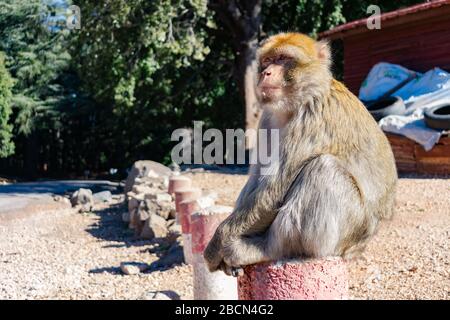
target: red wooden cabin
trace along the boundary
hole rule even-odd
[[[342,40],[344,49],[344,82],[353,93],[357,95],[361,84],[373,66],[380,61],[398,64],[415,71],[424,72],[437,66],[450,72],[450,0],[436,0],[390,12],[381,14],[381,29],[367,29],[367,18],[344,24],[320,34],[320,38],[326,38],[332,40]],[[450,173],[450,139],[448,135],[441,138],[440,142],[429,152],[425,152],[421,146],[406,138],[394,135],[388,134],[397,162],[399,172],[439,173]]]

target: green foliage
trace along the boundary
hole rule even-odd
[[[293,1],[269,0],[263,2],[263,29],[270,34],[276,33],[282,31],[291,31],[307,33],[312,36],[316,36],[320,32],[331,28],[346,21],[343,10],[343,4],[346,0],[330,0],[326,1],[316,0],[299,0]]]
[[[0,161],[0,169],[15,168],[19,174],[27,164],[44,173],[44,167],[51,173],[65,176],[69,173],[81,174],[86,170],[97,172],[107,171],[111,167],[126,169],[133,161],[145,158],[168,162],[171,146],[170,135],[175,128],[192,126],[192,120],[203,120],[206,126],[222,129],[244,127],[244,106],[239,98],[233,72],[236,61],[236,41],[229,36],[228,30],[207,6],[209,0],[79,0],[75,2],[81,9],[81,30],[64,29],[64,23],[49,27],[46,23],[55,10],[52,0],[0,0],[0,50],[5,53],[6,71],[0,67],[0,157],[12,153],[11,131],[16,148],[16,154],[8,159],[8,167],[3,166],[5,160]],[[369,4],[379,4],[383,12],[419,2],[419,0],[380,1],[334,0],[262,0],[261,38],[282,31],[299,31],[313,36],[339,24],[368,16],[366,9]],[[338,77],[341,67],[342,47],[336,46],[334,50]],[[235,0],[240,6],[249,5],[243,0]]]
[[[13,91],[12,104],[17,113],[15,121],[18,133],[29,134],[34,130],[38,130],[45,127],[58,125],[58,120],[60,103],[64,99],[63,94],[64,89],[58,82],[61,72],[68,67],[70,56],[67,51],[67,44],[65,40],[68,34],[68,30],[57,32],[51,32],[44,23],[46,17],[50,16],[50,8],[46,6],[45,1],[37,0],[17,0],[0,2],[0,50],[5,52],[8,69],[15,80]]]
[[[203,119],[206,124],[224,128],[239,123],[239,105],[230,93],[235,91],[231,78],[230,65],[221,63],[219,58],[229,63],[233,53],[211,34],[214,30],[213,18],[208,10],[206,0],[160,0],[156,1],[135,0],[131,1],[114,1],[100,4],[82,0],[77,3],[82,10],[83,23],[72,50],[78,73],[84,84],[83,88],[92,96],[99,107],[97,111],[97,128],[106,127],[96,132],[100,145],[96,147],[108,154],[108,164],[112,166],[128,165],[138,158],[147,157],[162,161],[170,150],[170,135],[175,128],[192,125],[192,120]],[[235,112],[224,117],[223,109]]]
[[[9,74],[4,65],[4,57],[2,53],[0,53],[0,158],[8,156],[13,153],[14,149],[14,145],[11,141],[12,135],[12,126],[8,123],[11,112],[11,108],[10,103],[11,94],[12,80]]]
[[[78,64],[78,69],[86,88],[99,103],[111,105],[118,114],[126,111],[138,103],[140,91],[145,88],[155,92],[163,98],[169,94],[177,79],[179,71],[189,67],[196,61],[203,61],[210,49],[204,44],[207,34],[203,26],[211,17],[207,15],[206,0],[179,0],[175,1],[161,0],[157,1],[135,0],[129,1],[117,0],[98,3],[90,1],[79,1],[78,4],[82,10],[83,24],[74,47],[74,55]]]

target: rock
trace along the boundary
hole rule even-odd
[[[176,223],[176,219],[169,219],[166,224],[168,228],[175,224]]]
[[[158,205],[164,205],[166,203],[171,203],[172,201],[173,200],[171,195],[167,193],[161,193],[156,195],[156,199],[155,200]]]
[[[145,239],[149,239],[165,237],[167,235],[168,231],[167,227],[166,226],[166,220],[163,218],[154,213],[151,213],[148,218],[144,223],[140,236]]]
[[[138,209],[137,208],[128,213],[130,214],[130,217],[129,228],[132,229],[137,229],[139,226],[138,211]]]
[[[155,188],[147,186],[148,185],[134,185],[132,188],[132,192],[136,194],[141,195],[141,193],[144,197],[145,198],[148,194],[149,196],[156,195],[159,191],[159,190]]]
[[[94,201],[97,202],[103,203],[107,202],[111,202],[112,200],[112,195],[110,191],[103,191],[101,192],[100,192],[93,194]]]
[[[140,206],[137,210],[137,216],[140,222],[141,221],[143,222],[150,218],[150,213],[148,212],[146,208]]]
[[[173,243],[179,240],[181,241],[181,236],[182,232],[181,225],[179,224],[173,224],[169,227],[168,228],[168,233],[167,240],[169,243]]]
[[[163,191],[167,191],[166,181],[165,183],[166,179],[168,182],[168,178],[156,177],[145,177],[141,178],[136,178],[134,184],[132,188],[139,185],[142,186],[142,185],[146,186]]]
[[[139,207],[140,201],[137,199],[133,197],[130,197],[128,201],[128,211],[131,212],[135,209]]]
[[[173,172],[175,174],[179,174],[179,173],[181,170],[180,166],[177,163],[173,162],[169,165],[169,167]]]
[[[162,206],[160,206],[153,200],[144,200],[146,201],[142,201],[139,205],[139,209],[141,212],[141,210],[145,211],[149,214],[154,213],[158,215],[166,220],[168,219],[172,209],[174,208],[174,204],[172,203],[165,203],[164,202]]]
[[[145,264],[146,263],[126,262],[122,262],[120,265],[121,270],[124,274],[129,275],[134,275],[143,272],[149,268],[149,265]]]
[[[167,220],[170,218],[171,218],[172,213],[175,211],[175,204],[173,203],[165,203],[164,205],[160,206],[158,206],[157,214]]]
[[[122,202],[123,200],[124,202],[124,198],[125,198],[123,194],[114,194],[116,195],[112,195],[112,199],[118,201]]]
[[[173,291],[150,291],[143,295],[142,300],[180,300],[180,296],[175,292]]]
[[[89,189],[80,188],[80,189],[74,192],[72,196],[70,201],[72,206],[74,207],[76,206],[80,206],[80,210],[83,211],[90,211],[92,208],[94,201],[92,191]]]
[[[121,264],[120,269],[121,267],[122,272],[127,275],[133,275],[138,274],[140,273],[140,269],[138,267],[131,265],[127,265]]]
[[[159,208],[154,202],[147,200],[140,202],[138,209],[138,215],[141,221],[144,221],[148,219],[150,214],[158,214],[158,212],[157,212]]]
[[[169,215],[169,219],[176,219],[176,213],[175,204],[172,204],[171,211],[170,209]]]
[[[57,202],[60,202],[66,204],[71,204],[70,200],[67,198],[63,196],[61,196],[57,195],[53,197],[53,200]]]
[[[152,176],[156,175],[157,177],[161,177],[170,176],[171,172],[170,168],[167,167],[157,162],[152,161],[148,160],[143,160],[135,162],[130,171],[126,180],[124,190],[125,193],[131,191],[134,184],[136,178]]]
[[[166,220],[170,218],[169,217],[170,211],[164,210],[160,210],[156,211],[156,214]]]
[[[172,225],[168,227],[168,230],[170,233],[174,233],[178,235],[181,235],[182,231],[181,225],[179,224],[173,223]]]
[[[169,184],[169,177],[164,177],[163,184],[162,186],[163,190],[167,191]]]

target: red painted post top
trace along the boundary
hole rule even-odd
[[[202,196],[202,190],[199,188],[194,187],[190,187],[188,188],[178,189],[175,193],[175,208],[178,215],[180,211],[180,203],[187,200],[196,200]]]
[[[183,176],[173,176],[169,178],[168,193],[173,195],[177,191],[181,189],[186,189],[190,187],[191,187],[192,183],[191,179],[187,177]]]
[[[191,221],[190,230],[192,234],[192,252],[195,254],[202,254],[204,250],[213,236],[216,230],[220,223],[228,217],[232,211],[232,207],[216,205],[201,210],[197,212],[191,216]]]
[[[304,260],[294,260],[279,262],[264,263],[246,266],[244,270],[244,275],[238,278],[239,296],[239,300],[340,300],[348,298],[348,275],[346,265],[342,258],[336,257],[331,258]]]
[[[197,199],[191,199],[189,200],[185,200],[179,203],[180,212],[179,213],[179,221],[181,225],[182,229],[182,233],[186,234],[190,233],[191,215],[195,212],[201,209]]]

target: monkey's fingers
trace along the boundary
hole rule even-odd
[[[223,261],[222,261],[219,267],[219,269],[223,271],[226,275],[231,276],[233,275],[233,272],[232,267],[227,264]]]
[[[211,252],[207,252],[205,249],[204,255],[204,259],[208,268],[210,272],[213,272],[220,269],[221,267],[222,262],[222,258],[220,255],[216,254],[211,254]]]
[[[205,249],[203,255],[204,258],[207,266],[210,272],[213,272],[217,270],[221,269],[221,265],[223,262],[223,258],[221,252],[220,247],[215,238],[213,236],[213,238],[209,243]]]

